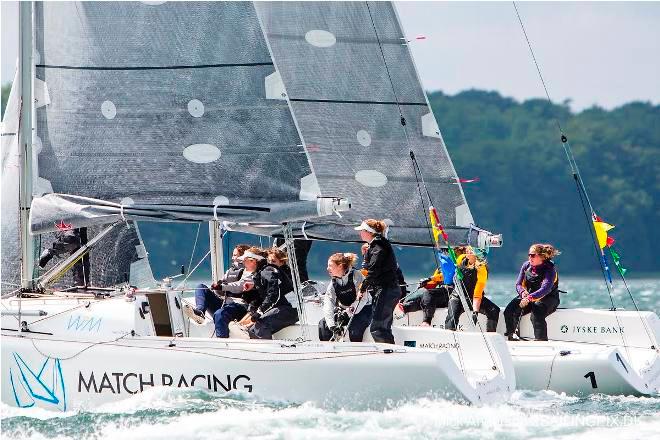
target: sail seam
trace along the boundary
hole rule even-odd
[[[329,103],[336,103],[359,104],[371,104],[394,105],[421,106],[427,106],[427,102],[407,102],[385,101],[374,101],[352,100],[343,100],[321,99],[292,98],[288,100],[295,102],[306,102]]]
[[[97,70],[101,71],[132,70],[169,70],[186,69],[209,68],[232,67],[244,67],[267,66],[273,66],[273,62],[256,62],[252,63],[228,63],[210,64],[188,65],[158,66],[125,66],[121,67],[105,66],[83,66],[55,65],[39,64],[34,67],[41,68],[61,69],[74,70]]]

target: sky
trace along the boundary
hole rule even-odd
[[[571,108],[576,111],[596,105],[610,109],[635,100],[649,101],[657,105],[660,101],[660,2],[518,2],[518,6],[553,101],[571,100]],[[428,91],[440,90],[450,95],[471,88],[497,91],[504,95],[520,100],[545,96],[511,2],[411,2],[395,2],[405,33],[411,41],[411,48],[424,88]],[[18,51],[18,2],[2,0],[1,8],[1,68],[0,80],[3,84],[12,80]],[[426,36],[425,40],[415,40],[418,35]]]

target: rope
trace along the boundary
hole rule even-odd
[[[210,254],[212,250],[208,249],[210,250],[204,255],[193,269],[187,275],[181,282],[174,291],[175,290],[181,290],[181,289],[185,284],[188,279]]]
[[[200,230],[201,223],[197,223],[197,230],[193,247],[187,271],[189,274],[191,268],[195,252]]]
[[[433,204],[430,193],[427,186],[425,184],[421,170],[416,160],[414,153],[411,150],[410,155],[415,171],[415,177],[420,195],[423,210],[427,225],[427,229],[429,233],[432,245],[436,244],[432,234],[432,226],[428,217],[426,214],[426,208],[424,204],[424,200],[420,186],[420,181],[417,176],[419,175],[422,184],[426,191],[429,203],[432,207]],[[468,302],[465,292],[465,287],[462,277],[455,276],[454,280],[455,288],[456,289],[464,309],[465,313],[472,311],[472,304]],[[488,352],[490,358],[493,364],[493,369],[497,369],[497,364],[493,353],[480,324],[477,319],[478,328]],[[438,267],[441,267],[441,262],[439,257],[435,251],[433,253]],[[462,355],[460,345],[456,347],[460,355]],[[457,276],[460,271],[460,269],[456,264]],[[473,317],[469,317],[470,321]]]
[[[36,338],[29,338],[35,350],[41,355],[47,358],[59,359],[61,361],[69,360],[74,358],[78,356],[84,352],[96,346],[100,345],[111,344],[116,342],[120,340],[134,332],[131,331],[116,338],[112,340],[96,342],[92,343],[88,346],[70,356],[62,358],[57,358],[51,355],[47,354],[43,352],[37,347],[35,342]]]
[[[364,356],[368,356],[399,353],[399,351],[388,349],[382,350],[351,352],[349,353],[338,353],[334,351],[324,351],[312,352],[313,356],[308,357],[301,359],[275,359],[271,358],[259,359],[223,355],[210,353],[197,350],[206,348],[211,349],[216,349],[219,347],[195,347],[195,349],[180,348],[175,346],[162,347],[158,347],[139,345],[127,345],[118,343],[119,341],[132,334],[132,331],[112,340],[102,341],[92,343],[86,347],[70,356],[62,358],[58,358],[39,349],[34,342],[37,338],[30,338],[32,344],[38,353],[47,358],[65,360],[69,360],[96,346],[105,345],[114,345],[127,348],[146,349],[183,352],[203,355],[216,358],[232,360],[237,360],[255,362],[292,362],[309,361]],[[287,351],[273,352],[232,348],[225,342],[225,348],[234,351],[272,355],[292,355],[296,354]],[[296,343],[288,345],[286,344],[280,344],[280,348],[297,348]],[[42,338],[39,339],[54,342],[71,342],[67,340],[62,340]],[[407,353],[405,351],[401,351],[400,353]]]

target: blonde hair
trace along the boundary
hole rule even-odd
[[[380,234],[384,234],[388,227],[386,223],[385,222],[381,220],[371,219],[367,219],[363,221],[370,227],[373,228],[376,232]]]
[[[548,244],[541,244],[537,243],[530,246],[530,252],[539,255],[544,260],[548,260],[553,258],[562,253],[553,246],[554,245]]]
[[[462,250],[462,254],[466,255],[465,259],[466,263],[466,265],[470,265],[469,260],[467,260],[467,255],[471,254],[475,256],[475,260],[474,267],[478,268],[482,266],[484,266],[488,267],[485,259],[477,254],[472,246],[463,246],[461,250]]]
[[[354,266],[358,258],[356,254],[352,253],[335,253],[329,257],[329,260],[335,264],[342,266],[346,270],[347,270]]]
[[[466,253],[467,247],[468,246],[457,246],[453,248],[454,252],[457,257]]]

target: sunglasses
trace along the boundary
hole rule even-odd
[[[528,256],[528,257],[532,258],[530,257],[534,257],[538,255],[538,254],[533,253],[529,253]]]

